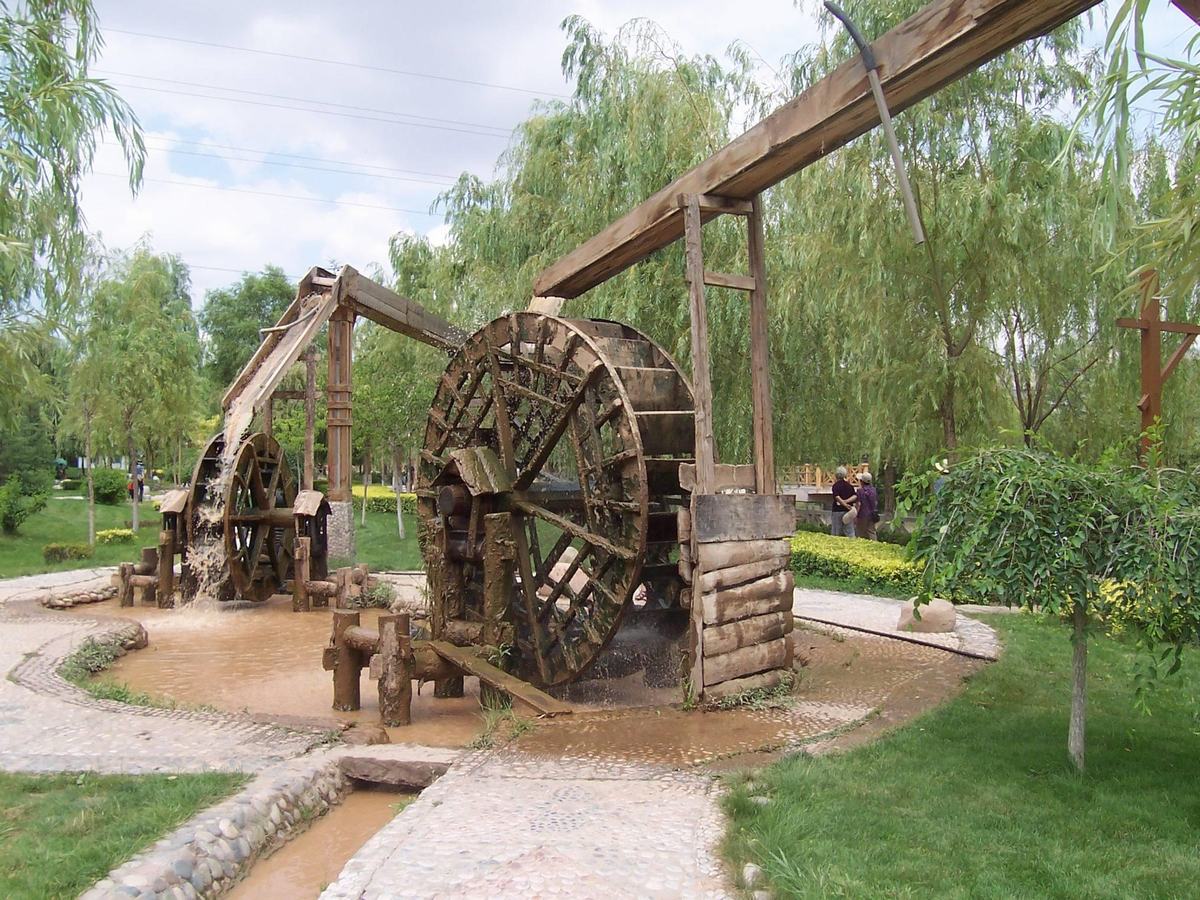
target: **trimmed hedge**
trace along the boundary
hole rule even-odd
[[[903,550],[895,545],[873,541],[846,538],[811,532],[799,532],[792,537],[791,568],[796,574],[857,581],[867,586],[875,586],[889,592],[905,592],[916,595],[920,588],[921,568],[906,558]]]
[[[384,485],[371,485],[370,489],[367,494],[367,507],[370,512],[386,513],[395,514],[396,510],[397,495],[388,487]],[[408,515],[416,515],[416,495],[412,493],[400,493],[403,512]],[[359,484],[352,487],[354,504],[361,506],[363,497],[363,486]]]
[[[60,486],[63,491],[78,491],[84,485],[79,479],[71,478],[65,478],[60,482]]]
[[[79,560],[92,558],[94,552],[92,547],[85,543],[51,543],[43,546],[42,553],[44,561],[48,563],[52,563],[70,560]]]

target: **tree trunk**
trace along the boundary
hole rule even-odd
[[[139,495],[139,488],[136,469],[137,469],[134,440],[131,432],[127,438],[127,447],[129,455],[129,467],[130,477],[133,487],[131,503],[132,508],[131,519],[131,528],[136,532],[140,529],[139,514],[140,510]]]
[[[1082,773],[1085,767],[1085,730],[1087,691],[1086,677],[1087,659],[1087,612],[1083,601],[1077,600],[1073,611],[1074,632],[1073,637],[1072,698],[1068,742],[1068,747],[1071,758],[1078,771]]]
[[[403,463],[401,451],[398,446],[392,446],[392,484],[393,490],[396,495],[397,507],[397,516],[398,536],[402,541],[405,537],[405,531],[402,508],[401,491],[401,470]]]
[[[369,450],[365,450],[363,460],[363,475],[362,479],[364,489],[361,516],[361,524],[364,528],[366,524],[366,518],[369,488],[371,481],[371,458]]]
[[[947,373],[942,400],[939,406],[939,412],[942,420],[944,445],[946,450],[951,453],[957,449],[956,396],[956,388],[954,375],[951,371]]]
[[[87,500],[88,538],[89,545],[94,547],[96,542],[94,481],[93,474],[92,441],[92,433],[90,415],[85,420],[85,448],[86,460]]]

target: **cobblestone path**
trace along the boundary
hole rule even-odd
[[[723,830],[715,779],[662,766],[531,756],[511,750],[474,754],[460,762],[371,840],[347,863],[338,880],[321,895],[322,900],[485,897],[492,898],[700,898],[729,896],[717,849]]]
[[[120,773],[227,771],[257,772],[271,764],[303,752],[321,741],[323,735],[259,724],[222,714],[131,706],[95,698],[59,677],[56,670],[62,659],[86,638],[114,632],[121,623],[43,611],[36,598],[47,588],[94,582],[107,576],[109,570],[86,570],[14,579],[0,583],[0,770],[24,772],[81,771]]]

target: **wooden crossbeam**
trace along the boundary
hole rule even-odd
[[[572,706],[549,695],[525,681],[493,665],[469,650],[443,641],[431,641],[427,644],[439,656],[466,673],[477,677],[483,682],[534,708],[540,714],[548,717],[573,713]]]
[[[857,55],[710,157],[543,271],[535,280],[534,295],[574,298],[683,236],[685,214],[680,208],[681,195],[714,195],[735,200],[747,200],[875,127],[880,120],[861,61]],[[1044,34],[1095,5],[1099,0],[936,0],[872,43],[883,89],[890,110],[894,115],[1019,43]],[[719,213],[701,208],[706,221]]]
[[[706,285],[729,288],[749,292],[756,290],[756,280],[751,276],[710,271],[705,270],[703,274],[703,280]]]

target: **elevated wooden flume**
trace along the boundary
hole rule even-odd
[[[312,364],[305,393],[310,439],[302,484],[304,529],[268,433],[245,437],[247,484],[233,521],[225,498],[224,535],[237,534],[231,554],[250,598],[290,584],[296,609],[311,609],[313,595],[338,604],[356,589],[353,574],[338,573],[338,589],[312,591],[314,572],[324,566],[326,519],[350,501],[351,329],[357,315],[446,351],[451,359],[437,386],[421,451],[417,493],[428,584],[430,640],[412,640],[407,617],[384,617],[377,633],[360,627],[355,613],[337,611],[324,665],[334,671],[335,707],[358,708],[358,671],[366,665],[379,678],[381,709],[388,724],[408,723],[412,678],[434,680],[436,696],[459,696],[464,674],[477,675],[486,689],[506,692],[545,715],[570,711],[547,692],[592,673],[619,671],[622,628],[634,621],[683,646],[685,687],[696,699],[711,700],[782,683],[791,672],[792,582],[788,567],[795,499],[776,492],[768,346],[767,284],[761,192],[879,124],[862,61],[855,57],[538,275],[529,310],[502,316],[470,334],[346,267],[338,275],[315,268],[301,281],[297,297],[225,394],[226,440],[233,424],[261,415],[268,424],[277,386],[324,325],[329,324],[329,497],[311,492]],[[872,43],[887,104],[895,114],[1027,38],[1041,35],[1095,5],[1098,0],[937,0]],[[621,323],[565,317],[561,306],[681,237],[685,238],[692,355],[691,379],[651,338]],[[754,447],[752,467],[721,465],[715,455],[705,287],[744,291],[749,303]],[[704,268],[702,224],[720,215],[737,215],[745,220],[749,272],[725,274]],[[163,536],[183,543],[185,574],[187,524],[204,502],[199,468],[189,494],[171,501]]]

